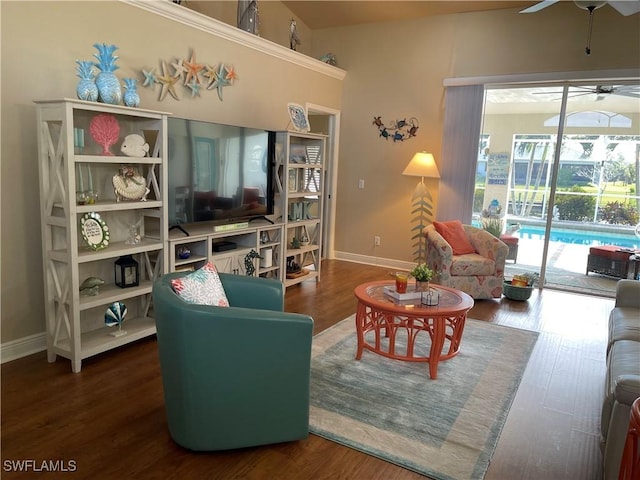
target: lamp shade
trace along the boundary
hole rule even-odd
[[[423,152],[417,152],[402,173],[404,175],[425,177],[428,178],[440,178],[440,176],[433,156],[431,153]]]

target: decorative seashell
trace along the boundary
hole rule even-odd
[[[128,166],[126,166],[121,168],[118,174],[113,176],[112,182],[116,196],[116,201],[120,201],[121,199],[146,201],[146,197],[150,191],[143,176],[139,175],[135,168]]]
[[[126,316],[127,312],[127,308],[125,304],[121,302],[113,302],[107,309],[104,316],[106,325],[112,327],[110,326],[120,325],[124,320]]]
[[[80,286],[80,290],[87,289],[85,288],[90,288],[103,285],[105,282],[104,280],[98,277],[93,277],[93,276],[85,279]]]
[[[105,283],[104,280],[97,277],[89,277],[83,281],[79,289],[81,294],[87,296],[96,296],[99,292],[99,287]]]

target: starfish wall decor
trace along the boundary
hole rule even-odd
[[[373,124],[378,128],[380,137],[384,138],[387,141],[390,137],[394,142],[403,141],[416,136],[419,126],[418,121],[414,116],[408,120],[406,119],[392,121],[389,126],[385,126],[381,119],[381,115],[380,116],[374,117]]]
[[[233,65],[222,63],[213,66],[208,63],[197,63],[195,51],[192,51],[189,59],[178,58],[173,62],[160,61],[161,73],[156,73],[155,68],[141,70],[144,78],[142,86],[154,89],[157,83],[161,86],[159,101],[163,101],[168,94],[176,100],[181,100],[176,87],[182,85],[190,94],[191,98],[200,97],[202,88],[209,90],[217,90],[218,99],[223,100],[223,88],[232,85],[238,77]]]

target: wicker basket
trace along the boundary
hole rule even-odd
[[[508,281],[504,281],[503,286],[503,292],[504,296],[512,300],[520,301],[524,301],[528,300],[531,296],[534,287],[530,286],[524,287],[511,285]]]

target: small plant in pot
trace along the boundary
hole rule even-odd
[[[417,265],[410,271],[410,275],[416,280],[416,290],[421,291],[427,291],[429,287],[429,281],[433,278],[434,272],[427,265],[422,263]]]

